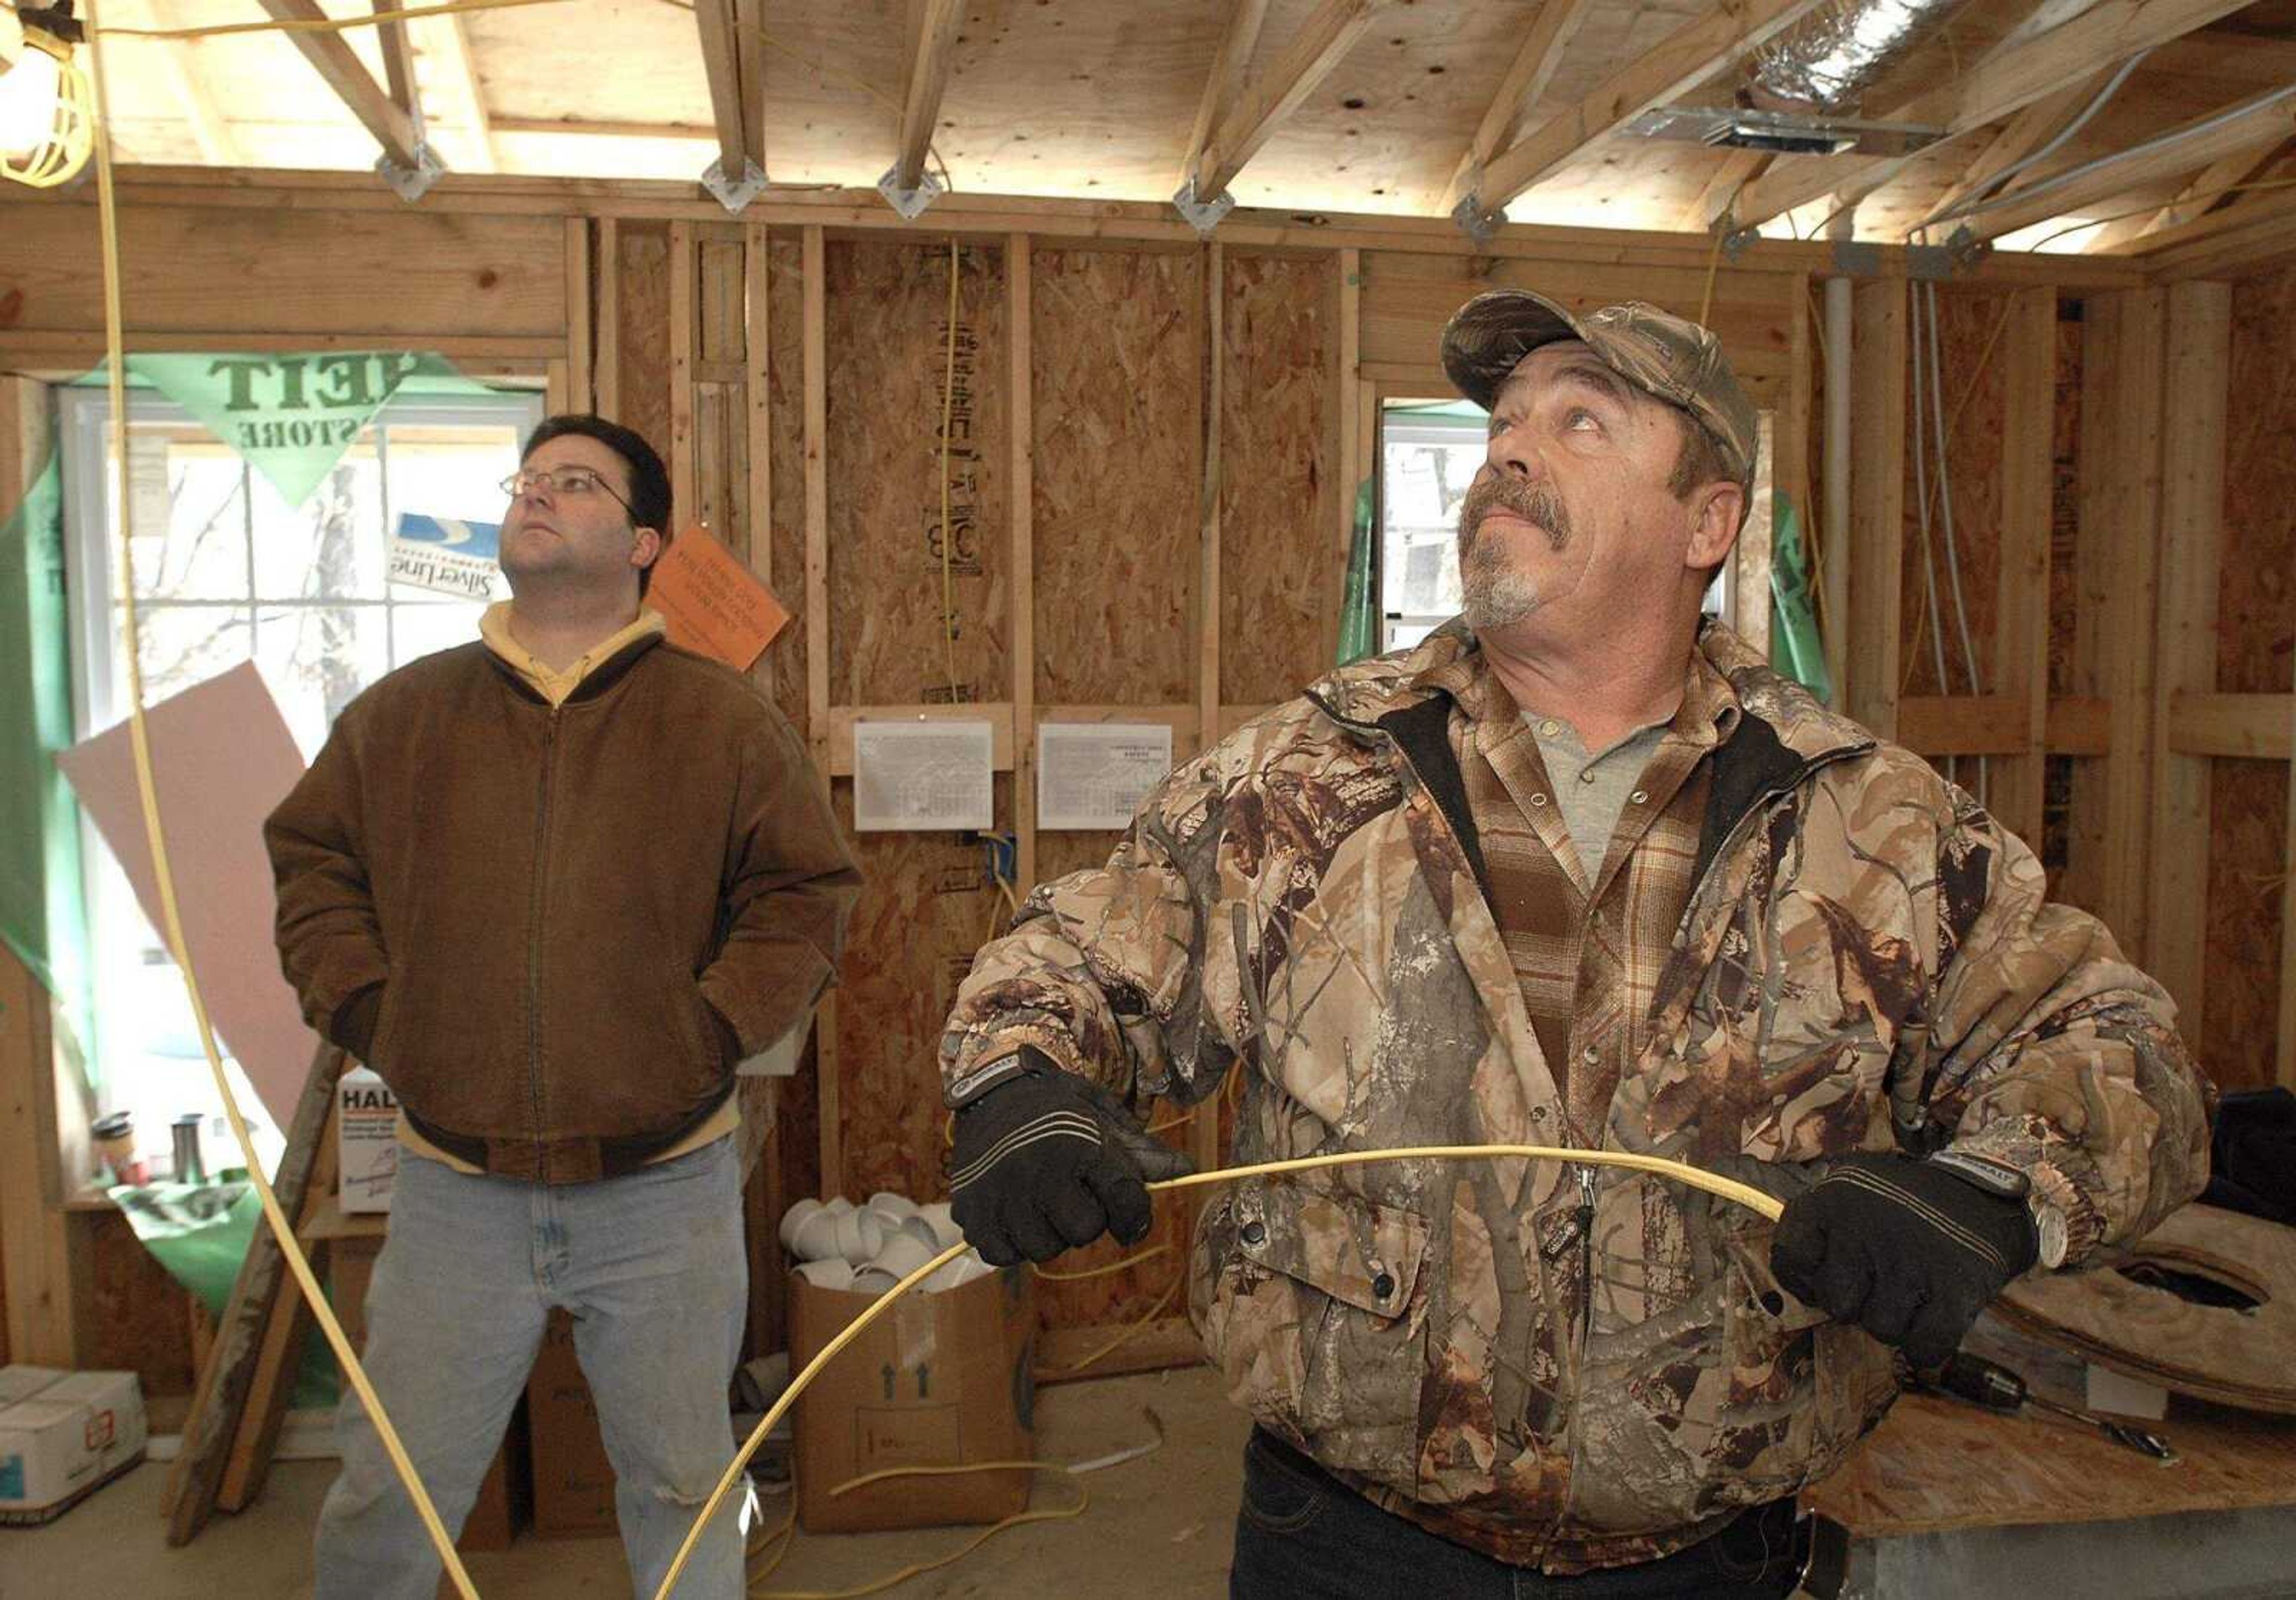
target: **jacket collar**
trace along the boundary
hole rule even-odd
[[[666,642],[666,635],[658,629],[639,634],[589,669],[562,705],[581,704],[601,697],[619,683],[641,659]],[[501,678],[519,695],[538,705],[547,706],[551,702],[516,666],[491,649],[480,651]]]
[[[1727,683],[1748,718],[1764,723],[1778,745],[1801,766],[1874,744],[1869,731],[1824,707],[1801,685],[1775,671],[1734,631],[1710,618],[1702,620],[1695,646]],[[1472,628],[1456,617],[1415,646],[1335,669],[1310,685],[1306,693],[1337,721],[1362,736],[1389,715],[1450,695],[1443,680],[1456,677],[1452,669],[1479,648]]]

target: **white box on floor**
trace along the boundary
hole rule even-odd
[[[345,1213],[390,1211],[399,1150],[396,1136],[399,1105],[389,1086],[372,1070],[361,1065],[341,1075],[338,1087],[339,1201]]]
[[[0,1525],[35,1525],[54,1520],[92,1490],[143,1459],[146,1440],[145,1415],[136,1374],[126,1372],[64,1373],[45,1368],[9,1366],[0,1373]]]

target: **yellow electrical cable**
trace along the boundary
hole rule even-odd
[[[1073,1271],[1051,1271],[1040,1266],[1034,1267],[1034,1276],[1044,1281],[1066,1283],[1088,1281],[1119,1273],[1144,1261],[1171,1251],[1172,1245],[1160,1243],[1095,1268]]]
[[[1162,1192],[1336,1168],[1398,1161],[1502,1159],[1562,1161],[1641,1171],[1668,1177],[1753,1210],[1767,1220],[1775,1221],[1784,1210],[1780,1201],[1751,1186],[1673,1161],[1633,1153],[1554,1146],[1507,1145],[1414,1146],[1386,1150],[1348,1152],[1188,1174],[1146,1186],[1151,1191]],[[773,1427],[824,1368],[899,1299],[971,1247],[962,1243],[946,1249],[886,1291],[813,1357],[758,1423],[701,1507],[652,1599],[668,1600],[702,1531]]]
[[[183,931],[175,882],[160,814],[146,718],[133,563],[133,512],[125,386],[125,358],[119,242],[105,82],[94,0],[89,0],[90,70],[97,103],[95,145],[103,283],[111,439],[119,499],[124,630],[130,697],[130,733],[141,806],[168,947],[181,972],[202,1047],[262,1212],[308,1305],[365,1408],[463,1600],[477,1600],[476,1590],[320,1285],[271,1186],[228,1080]]]
[[[954,529],[951,524],[951,499],[949,472],[959,301],[959,250],[954,234],[949,240],[948,292],[944,389],[939,441],[940,542],[944,636],[950,705],[957,705],[961,700],[955,660],[956,628],[953,579]]]
[[[1078,1361],[1064,1367],[1035,1369],[1031,1376],[1037,1381],[1074,1378],[1123,1347],[1153,1323],[1177,1293],[1183,1279],[1176,1277],[1145,1313]]]
[[[750,1590],[754,1600],[864,1600],[912,1579],[949,1565],[967,1556],[998,1534],[1014,1527],[1053,1521],[1073,1520],[1083,1515],[1091,1505],[1089,1491],[1079,1486],[1078,1500],[1071,1506],[1044,1510],[1024,1510],[987,1528],[948,1554],[927,1562],[913,1563],[886,1577],[860,1587],[828,1591],[796,1591]],[[1000,1467],[1025,1467],[1037,1471],[1068,1471],[1057,1464],[1013,1463],[995,1465]],[[835,1492],[843,1492],[869,1479],[863,1479],[840,1487]],[[936,1469],[920,1468],[906,1470],[922,1474]],[[892,1472],[871,1476],[900,1475]],[[941,1469],[969,1472],[973,1468]]]

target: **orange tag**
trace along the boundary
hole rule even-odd
[[[655,562],[644,603],[665,618],[669,643],[747,671],[791,618],[787,610],[746,565],[706,529],[695,524],[681,531]]]

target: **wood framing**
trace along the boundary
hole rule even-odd
[[[2028,185],[2035,193],[2030,200],[2018,198],[2024,191],[2013,192],[1998,207],[1964,217],[1954,225],[1979,239],[1992,240],[2054,217],[2069,216],[2131,189],[2139,189],[2203,166],[2227,160],[2247,167],[2268,156],[2288,140],[2290,97],[2284,89],[2251,97],[2184,123],[2161,136],[2177,141],[2161,150],[2117,160],[2067,183]]]
[[[1950,137],[1963,135],[2013,114],[2133,54],[2168,42],[2241,8],[2247,0],[2099,0],[2098,4],[2065,24],[1975,66],[1966,74],[1902,103],[1867,114],[1945,127]],[[1740,226],[1748,228],[1818,199],[1882,182],[1902,164],[1899,157],[1813,156],[1787,159],[1744,192],[1735,213]]]
[[[160,53],[161,70],[191,130],[203,161],[220,168],[241,165],[242,153],[223,110],[202,72],[198,40],[154,41],[152,47]],[[174,29],[186,25],[176,0],[140,0],[144,21],[154,29]],[[116,2],[104,12],[107,21],[119,14]]]
[[[752,222],[743,227],[744,368],[744,400],[748,448],[742,538],[750,569],[770,587],[775,581],[772,512],[772,458],[770,301],[771,275],[768,231],[764,224]]]
[[[1017,892],[1025,893],[1037,882],[1036,711],[1036,615],[1034,534],[1033,276],[1032,243],[1027,234],[1014,234],[1005,241],[1005,259],[1009,403],[1011,411],[1008,502],[1013,593],[1011,691],[1017,742],[1013,771],[1013,814]]]
[[[807,639],[808,738],[816,770],[828,773],[830,739],[826,360],[825,249],[821,228],[806,227],[802,235],[802,307],[806,566],[802,619]],[[824,1200],[843,1192],[837,997],[832,989],[816,1012],[814,1030],[817,1080],[819,1184]]]
[[[1854,299],[1852,516],[1847,539],[1835,540],[1836,558],[1849,561],[1848,644],[1843,702],[1851,717],[1887,738],[1896,734],[1900,664],[1899,616],[1902,584],[1908,351],[1907,291],[1904,281],[1885,279],[1858,283]]]
[[[2148,961],[2151,948],[2147,876],[2155,671],[2154,613],[2160,593],[2158,519],[2160,513],[2166,308],[2164,291],[2147,290],[2091,297],[2085,307],[2081,431],[2078,468],[2081,490],[2074,666],[2076,687],[2106,699],[2112,728],[2101,782],[2076,782],[2074,830],[2095,859],[2093,909],[2108,923],[2133,959]],[[2176,711],[2171,726],[2189,726],[2186,713]]]
[[[1815,10],[1821,0],[1733,0],[1694,17],[1655,47],[1612,75],[1596,89],[1487,163],[1476,193],[1485,209],[1496,209],[1568,163],[1585,149],[1648,111],[1687,93]]]
[[[2005,120],[1966,168],[1929,209],[1940,213],[1980,196],[2000,179],[2002,174],[2061,133],[2110,78],[2109,71],[2101,71],[2070,82],[2028,105]]]
[[[2111,221],[2084,242],[2084,250],[2101,252],[2120,249],[2153,234],[2195,220],[2224,199],[2268,168],[2288,146],[2285,127],[2279,139],[2260,139],[2256,144],[2234,150],[2210,163],[2184,185],[2168,205],[2156,211],[2142,211]]]
[[[2021,706],[2022,721],[2017,752],[1994,768],[1991,779],[1991,808],[2011,830],[2030,842],[2042,838],[2047,714],[2051,537],[2054,504],[2054,392],[2057,308],[2054,292],[2037,288],[2015,292],[2006,308],[2001,349],[2005,390],[1992,688]]]
[[[960,0],[916,0],[914,30],[909,38],[908,65],[893,179],[896,188],[912,191],[919,187],[945,91],[956,29],[964,16]]]
[[[1214,129],[1240,99],[1264,24],[1269,0],[1233,0],[1229,19],[1200,101],[1177,181],[1183,186],[1192,179]]]
[[[566,295],[567,307],[566,406],[574,411],[589,412],[595,409],[595,359],[593,337],[594,319],[588,223],[583,218],[569,218],[565,224]]]
[[[2162,410],[2162,477],[2158,541],[2161,589],[2155,686],[2155,725],[2169,729],[2176,694],[2215,692],[2232,290],[2223,283],[2177,284],[2167,296],[2165,402]],[[2146,950],[2150,970],[2177,1002],[2185,1038],[2197,1048],[2202,1036],[2210,778],[2209,759],[2177,753],[2165,738],[2154,746],[2149,893],[2151,934]]]
[[[1224,193],[1238,173],[1278,127],[1342,60],[1388,0],[1322,0],[1279,59],[1245,91],[1231,110],[1215,124],[1192,171],[1196,196],[1207,200]]]
[[[694,379],[697,331],[695,313],[695,261],[693,224],[674,221],[669,226],[669,281],[670,354],[668,413],[670,426],[666,454],[671,481],[674,519],[682,526],[698,520]],[[664,530],[665,537],[676,534],[674,529]]]
[[[693,7],[711,105],[721,173],[728,182],[738,180],[749,167],[764,168],[760,84],[745,83],[741,71],[735,0],[696,0]]]
[[[295,31],[285,36],[397,166],[411,168],[416,166],[419,132],[403,108],[394,103],[340,32]],[[315,0],[261,0],[264,10],[278,21],[325,21],[326,14]]]
[[[1447,216],[1467,194],[1479,192],[1484,168],[1500,150],[1522,118],[1538,106],[1563,56],[1591,9],[1593,0],[1543,0],[1520,48],[1447,183],[1439,208]]]

